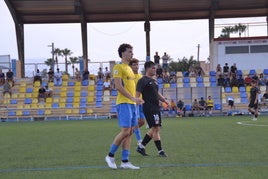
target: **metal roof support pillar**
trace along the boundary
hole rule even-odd
[[[144,24],[144,29],[146,33],[146,61],[150,61],[150,14],[149,10],[150,6],[150,0],[145,0],[145,18],[146,20]]]

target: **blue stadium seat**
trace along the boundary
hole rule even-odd
[[[209,81],[212,82],[217,82],[217,80],[215,76],[211,76],[210,78],[209,76]]]
[[[96,102],[102,102],[102,97],[96,96]]]
[[[247,92],[240,92],[240,98],[247,98]]]
[[[221,110],[222,108],[221,104],[214,104],[214,109],[217,110]]]
[[[52,106],[52,108],[59,108],[59,103],[53,103]]]
[[[225,92],[227,93],[231,93],[232,92],[232,88],[230,87],[225,87]]]
[[[191,86],[191,84],[189,83],[183,83],[183,87],[188,88],[192,87]]]
[[[197,83],[196,86],[199,87],[204,87],[204,84],[202,83]]]
[[[16,112],[12,110],[10,111],[8,111],[8,116],[16,116]]]
[[[22,113],[23,116],[30,116],[30,111],[28,110],[23,110]]]
[[[256,74],[256,70],[254,69],[250,69],[249,71],[249,75],[252,76],[255,74]]]
[[[184,77],[183,79],[183,83],[190,83],[190,78],[188,77]]]
[[[242,87],[239,87],[239,91],[242,92],[246,92],[246,88],[244,86],[240,86]]]
[[[110,110],[110,113],[117,113],[117,111],[116,106],[112,106]]]
[[[210,82],[210,86],[212,87],[216,87],[217,85],[217,83],[215,82]]]
[[[237,74],[238,76],[242,76],[243,74],[242,70],[237,70]]]
[[[171,83],[170,86],[170,88],[177,88],[177,84],[175,83]]]
[[[163,84],[158,84],[158,88],[161,89],[163,88]]]
[[[80,98],[80,102],[82,103],[86,103],[87,102],[87,98]]]
[[[74,97],[74,93],[72,92],[68,92],[67,95],[67,97]]]
[[[73,108],[73,104],[71,103],[66,103],[65,107],[68,108]]]
[[[101,85],[97,85],[96,90],[98,91],[102,91],[103,90],[103,86]]]
[[[263,73],[266,77],[268,74],[268,69],[264,69],[263,72]]]
[[[216,76],[216,72],[214,71],[210,71],[209,74],[210,77]]]
[[[96,108],[102,108],[103,106],[101,101],[96,101]]]
[[[102,86],[103,85],[103,81],[101,80],[99,80],[95,83],[98,85]]]
[[[161,78],[157,78],[157,82],[158,84],[162,84],[163,83],[163,79]]]
[[[98,97],[102,97],[103,95],[103,91],[96,91],[96,96]]]
[[[246,104],[248,103],[248,98],[241,98],[241,103]]]
[[[81,82],[82,86],[88,86],[89,85],[89,81],[88,80],[84,80]]]
[[[81,91],[80,96],[83,97],[87,97],[88,94],[87,91]]]
[[[186,112],[187,111],[191,111],[192,109],[191,105],[190,104],[186,104],[185,107]]]
[[[111,90],[111,96],[117,96],[117,90]]]
[[[37,110],[37,115],[45,115],[45,110],[41,109]]]
[[[10,104],[17,104],[17,100],[15,99],[11,99],[10,102]]]
[[[196,82],[199,83],[203,83],[203,77],[196,77]]]
[[[26,88],[26,93],[32,93],[33,92],[33,88]]]
[[[86,114],[87,112],[87,110],[85,109],[80,109],[79,112],[81,114]]]
[[[71,81],[69,81],[68,84],[68,86],[75,86],[75,82]]]
[[[24,100],[24,104],[32,104],[32,98],[25,98]]]
[[[66,103],[73,103],[73,98],[72,97],[68,97],[67,99],[66,97]]]
[[[86,108],[87,107],[87,103],[82,102],[80,101],[79,107],[82,108]]]

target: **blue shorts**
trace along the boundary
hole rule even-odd
[[[145,116],[143,112],[143,108],[142,105],[137,105],[137,113],[138,119],[145,119]]]
[[[135,104],[121,103],[123,104],[119,104],[116,106],[117,110],[118,119],[118,123],[121,128],[128,128],[133,127],[138,125],[137,117],[137,113],[136,106]]]

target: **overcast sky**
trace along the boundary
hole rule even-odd
[[[208,36],[208,20],[189,20],[185,21],[163,21],[151,22],[151,30],[150,35],[151,39],[151,60],[156,50],[162,56],[165,51],[174,59],[193,56],[197,59],[197,47],[200,43],[200,60],[205,60],[209,57]],[[123,23],[100,23],[88,24],[88,53],[89,59],[96,62],[101,61],[119,60],[117,52],[118,46],[122,43],[129,43],[133,45],[134,49],[134,56],[141,60],[146,60],[146,50],[144,26],[144,22],[128,22]],[[48,47],[53,41],[56,48],[68,48],[73,52],[73,56],[82,56],[82,49],[80,24],[62,24],[58,25],[52,24],[44,24],[40,25],[24,25],[25,41],[25,56],[26,62],[34,62],[34,59],[44,59],[51,58],[51,47]],[[0,0],[0,5],[0,55],[10,55],[12,59],[17,59],[18,57],[14,22],[4,1]],[[227,24],[231,23],[236,24],[241,23],[266,22],[266,17],[258,18],[221,19],[215,21],[216,24]],[[242,36],[263,36],[267,35],[266,25],[258,26],[249,25],[249,31]],[[221,28],[215,27],[215,37],[219,36],[221,32]]]

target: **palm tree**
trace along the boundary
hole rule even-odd
[[[242,35],[243,31],[244,33],[247,27],[246,25],[243,25],[239,23],[240,24],[236,25],[235,24],[234,31],[239,33],[239,37],[241,37],[241,33]]]
[[[57,48],[55,48],[53,53],[55,53],[53,54],[57,57],[55,57],[56,59],[57,69],[58,67],[58,56],[62,56],[62,52],[61,49]]]
[[[67,62],[68,55],[69,57],[72,53],[71,50],[70,50],[66,48],[62,50],[61,51],[62,54],[65,58],[65,70],[68,75],[68,60]]]
[[[51,58],[47,59],[44,63],[48,66],[50,66],[51,70],[54,64],[54,60]]]
[[[70,64],[72,64],[73,74],[74,77],[74,64],[80,63],[79,62],[78,57],[70,57],[69,60],[71,60],[67,62]]]
[[[234,27],[228,26],[229,27],[224,27],[222,30],[222,35],[221,36],[223,37],[230,38],[230,34],[234,32]]]

